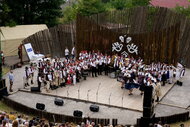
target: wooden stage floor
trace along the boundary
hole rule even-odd
[[[138,89],[134,89],[133,91],[133,95],[131,96],[128,95],[128,90],[124,89],[121,89],[121,83],[119,82],[115,79],[113,79],[107,76],[100,76],[93,78],[91,77],[87,77],[87,80],[83,80],[75,85],[68,85],[65,87],[59,88],[56,90],[54,90],[49,93],[46,92],[45,89],[42,89],[42,93],[43,93],[65,97],[73,98],[98,103],[115,106],[129,109],[139,111],[143,111],[143,105],[142,107],[143,100],[143,96],[140,95],[140,91]],[[162,90],[162,96],[161,98],[172,88],[173,84],[168,84],[164,86],[163,86],[161,92]],[[98,95],[97,93],[98,90]]]
[[[143,103],[143,96],[140,95],[140,91],[138,89],[134,89],[132,97],[128,95],[128,90],[124,89],[121,89],[121,83],[116,80],[104,75],[93,78],[90,76],[87,77],[87,80],[83,80],[75,85],[68,85],[65,87],[59,88],[56,90],[51,90],[50,93],[45,92],[47,91],[42,87],[42,93],[48,94],[71,98],[79,99],[92,102],[97,102],[103,104],[121,107],[142,112],[143,110],[142,101]],[[23,78],[25,65],[22,68],[18,68],[13,71],[14,76],[15,74],[15,79],[13,87],[13,91],[17,91],[19,89],[23,89]],[[162,87],[162,97],[172,88],[173,84],[166,84],[166,85]],[[37,71],[36,71],[34,76],[35,84],[30,86],[23,90],[25,90],[30,91],[30,87],[38,86],[37,85],[37,80],[36,82],[37,76]],[[8,74],[3,76],[5,77],[8,89],[9,89],[9,85]],[[98,90],[98,94],[97,96],[97,92]],[[98,89],[99,86],[99,91]],[[10,93],[13,94],[15,93]],[[123,97],[123,102],[122,100]]]

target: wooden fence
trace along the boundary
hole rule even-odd
[[[179,34],[179,30],[180,26],[179,23],[162,30],[153,32],[134,34],[129,34],[124,31],[117,30],[117,32],[114,30],[110,30],[110,29],[103,26],[101,26],[89,18],[81,16],[77,16],[77,22],[76,26],[77,26],[76,32],[77,40],[76,47],[78,51],[79,52],[83,50],[87,50],[91,51],[94,50],[98,50],[104,53],[111,54],[121,54],[125,51],[129,53],[129,48],[126,47],[128,46],[132,46],[130,45],[133,44],[137,46],[138,46],[138,54],[129,54],[132,56],[137,58],[140,57],[144,59],[145,63],[150,64],[148,63],[155,62],[162,62],[176,65],[178,56]],[[124,43],[118,43],[124,47],[119,52],[113,51],[113,47],[112,45],[116,42],[122,41],[118,38],[122,35],[126,35],[126,39],[124,39]],[[127,37],[131,37],[132,39],[130,43],[132,43],[130,44],[123,44],[127,41]]]
[[[75,38],[75,27],[74,23],[72,23],[68,25],[59,25],[55,27],[50,28],[42,31],[40,31],[34,34],[23,40],[23,43],[31,43],[33,47],[34,51],[39,52],[46,55],[50,55],[52,57],[63,57],[64,55],[64,50],[67,46],[70,52],[76,41]]]
[[[96,50],[101,49],[97,47],[105,48],[105,45],[96,44],[94,40],[103,41],[103,44],[113,42],[117,39],[117,35],[123,33],[133,36],[139,36],[145,35],[144,39],[146,38],[151,41],[151,39],[156,40],[152,43],[156,43],[157,39],[163,43],[168,43],[169,38],[173,40],[173,45],[176,41],[176,44],[171,47],[170,46],[171,43],[167,44],[166,50],[173,48],[177,52],[173,54],[174,51],[169,51],[173,58],[177,55],[176,60],[180,62],[190,68],[190,55],[188,52],[190,49],[190,20],[182,15],[175,13],[171,10],[166,8],[140,7],[136,7],[138,8],[134,8],[118,11],[114,11],[97,14],[81,19],[87,23],[85,24],[78,20],[68,25],[61,25],[51,28],[47,30],[41,31],[25,39],[23,42],[24,43],[30,42],[34,48],[35,51],[39,51],[45,55],[49,54],[53,57],[57,56],[61,58],[64,54],[64,50],[66,46],[69,47],[70,52],[72,47],[77,42],[86,47],[86,49],[90,49],[91,45]],[[160,39],[160,36],[169,31],[175,30],[171,34]],[[83,34],[80,33],[76,34],[76,29],[83,32]],[[94,35],[98,35],[100,30],[102,34],[99,36],[91,36]],[[109,40],[108,36],[112,36],[113,40]],[[93,42],[84,43],[91,39]],[[162,51],[167,55],[166,51]],[[174,38],[171,37],[176,35],[176,37]],[[177,45],[178,41],[179,39],[179,45]],[[171,63],[172,59],[168,62]],[[95,26],[89,26],[93,24]],[[87,22],[90,20],[92,22]],[[108,46],[111,48],[111,45]],[[178,27],[180,27],[178,31]],[[81,50],[80,48],[78,52]]]

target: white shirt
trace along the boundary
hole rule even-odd
[[[69,55],[69,51],[66,47],[65,51],[65,55]]]
[[[73,47],[71,53],[73,55],[75,55],[75,47]]]

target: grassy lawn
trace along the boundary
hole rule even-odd
[[[0,102],[0,111],[1,111],[5,112],[9,114],[10,112],[14,112],[14,114],[16,114],[21,115],[21,114],[29,116],[30,120],[31,119],[35,116],[31,115],[29,115],[25,113],[21,112],[19,112],[8,106],[4,103],[1,101]]]
[[[181,122],[169,125],[172,127],[180,127],[181,124],[184,124],[185,126],[186,127],[190,127],[190,120],[189,120],[185,122]]]
[[[3,111],[8,113],[13,112],[17,112],[15,110],[9,107],[1,101],[0,102],[0,111]]]
[[[3,74],[1,75],[3,75],[7,74],[10,70],[10,68],[8,67],[3,66],[2,69]]]

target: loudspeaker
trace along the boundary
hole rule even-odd
[[[144,92],[143,107],[143,117],[147,117],[147,118],[152,116],[154,112],[154,103],[153,105],[154,101],[154,100],[152,96],[153,88],[152,86],[145,86],[144,88]]]
[[[91,105],[89,109],[93,112],[98,112],[99,110],[99,106],[95,105]]]
[[[64,102],[63,100],[59,98],[55,98],[54,103],[54,104],[59,106],[63,106]]]
[[[153,87],[149,86],[145,86],[144,89],[144,94],[143,107],[151,107],[152,103],[153,100],[151,99],[153,99],[152,96]]]
[[[36,109],[43,110],[45,109],[45,104],[41,103],[36,103]]]
[[[40,91],[39,87],[31,87],[31,92],[40,92]]]
[[[83,113],[82,111],[76,110],[73,112],[73,116],[78,117],[82,117]]]
[[[0,89],[4,88],[5,87],[6,87],[5,83],[5,79],[1,79],[3,80],[0,80]]]
[[[0,100],[1,98],[2,100],[3,96],[8,96],[7,87],[3,87],[5,88],[1,88],[0,91]]]
[[[143,117],[152,117],[152,116],[154,113],[154,106],[150,107],[143,107]]]
[[[183,82],[179,81],[177,81],[176,84],[180,86],[184,85],[183,84]]]

